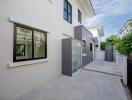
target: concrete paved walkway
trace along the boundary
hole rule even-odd
[[[74,77],[63,76],[63,75],[54,81],[46,85],[41,86],[38,88],[33,90],[17,99],[18,100],[128,100],[125,93],[124,89],[120,81],[120,76],[107,74],[98,72],[81,69],[72,76]],[[110,67],[112,63],[107,63],[103,61],[96,61],[87,66],[86,67],[92,68],[93,66],[98,67],[94,65],[96,65],[100,66],[105,63],[106,69],[104,68],[101,69],[105,69],[105,70]]]
[[[121,76],[122,78],[121,72],[119,68],[115,63],[116,62],[109,62],[101,60],[95,60],[95,61],[91,63],[84,67],[85,70],[93,71],[98,72],[100,72],[113,75]]]

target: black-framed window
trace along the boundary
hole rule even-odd
[[[86,41],[84,40],[82,40],[82,54],[87,54],[86,45]]]
[[[81,23],[82,23],[82,15],[79,9],[78,10],[78,22]]]
[[[93,46],[91,42],[90,44],[90,51],[94,50],[93,49]]]
[[[66,0],[64,0],[64,12],[63,17],[64,15],[64,20],[69,21],[67,22],[72,23],[72,7],[70,3]]]
[[[14,45],[13,56],[13,60],[14,62],[21,61],[31,60],[38,59],[47,58],[47,33],[43,31],[42,31],[32,28],[22,25],[16,24],[14,24]]]

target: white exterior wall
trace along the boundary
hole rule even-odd
[[[78,7],[82,13],[83,18],[86,18],[85,17],[82,10],[75,0],[69,0],[72,6],[73,14],[72,20],[73,24],[72,25],[64,20],[63,17],[63,0],[52,0],[53,3],[49,2],[49,0],[1,0],[0,3],[0,13],[1,11],[0,18],[0,69],[0,100],[12,100],[41,85],[47,83],[61,75],[61,39],[64,37],[63,34],[67,34],[73,37],[74,35],[74,26],[75,26],[79,25],[78,20]],[[44,30],[49,32],[47,36],[47,43],[48,61],[30,65],[21,66],[13,68],[8,68],[10,63],[14,62],[13,61],[13,35],[14,27],[13,23],[9,21],[9,17],[14,21],[33,27],[37,28],[41,30]]]
[[[119,67],[120,67],[123,77],[123,81],[126,86],[127,84],[127,57],[119,54],[120,53],[116,52],[116,62]],[[121,38],[127,34],[129,30],[130,32],[132,29],[129,25],[131,22],[132,24],[132,19],[131,19],[127,21],[125,25],[121,28],[117,36]]]
[[[126,86],[127,84],[127,57],[124,56],[119,54],[120,53],[116,52],[116,63],[119,67],[123,76],[123,81]]]
[[[100,51],[100,48],[101,38],[98,32],[97,28],[90,28],[92,29],[88,29],[93,35],[93,37],[96,37],[98,41],[98,47],[96,47],[96,51]]]

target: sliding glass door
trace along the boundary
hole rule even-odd
[[[72,40],[72,66],[73,72],[74,72],[81,68],[81,58],[82,60],[81,55],[81,45],[80,41],[76,40]]]

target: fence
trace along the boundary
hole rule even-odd
[[[119,67],[122,73],[123,77],[123,81],[126,86],[127,84],[127,57],[124,56],[119,54],[118,52],[113,53],[115,54],[115,59],[116,63]]]
[[[127,62],[127,70],[128,68],[127,73],[127,84],[131,92],[132,92],[132,60],[128,59]]]

